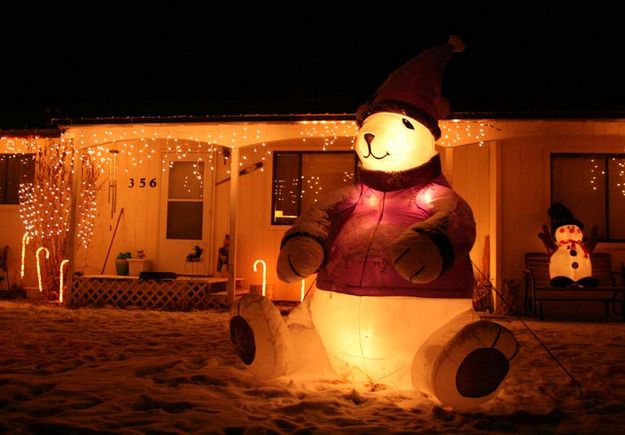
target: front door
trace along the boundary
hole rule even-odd
[[[164,181],[161,191],[161,209],[159,227],[159,251],[155,270],[172,272],[185,275],[206,275],[208,271],[208,259],[207,250],[209,245],[211,229],[211,197],[210,180],[207,176],[210,172],[210,168],[206,161],[207,156],[203,154],[193,154],[193,158],[180,159],[172,160],[171,155],[166,157],[169,161],[164,176]]]

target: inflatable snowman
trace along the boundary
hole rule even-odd
[[[590,253],[583,241],[583,223],[574,217],[571,211],[563,204],[556,202],[550,206],[548,213],[551,218],[552,234],[555,240],[555,246],[550,258],[549,269],[551,284],[556,287],[580,286],[585,287],[596,287],[600,282],[592,276],[592,269]]]
[[[440,95],[442,72],[452,52],[463,50],[462,40],[452,36],[447,44],[425,51],[390,75],[373,97],[358,113],[359,131],[355,150],[360,158],[359,183],[331,194],[305,212],[286,233],[282,241],[277,270],[280,280],[296,283],[317,272],[316,288],[284,321],[270,301],[258,295],[246,295],[236,301],[231,311],[231,339],[239,356],[259,378],[329,371],[346,380],[402,388],[414,388],[457,410],[469,410],[492,398],[509,372],[511,363],[518,351],[518,344],[510,331],[495,323],[478,320],[472,311],[473,274],[469,254],[475,238],[475,222],[470,207],[449,185],[442,173],[434,141],[441,135],[437,120],[447,115],[446,105]]]

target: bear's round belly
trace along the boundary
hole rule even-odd
[[[379,383],[400,388],[411,388],[410,374],[411,366],[415,354],[419,348],[433,333],[459,314],[472,310],[472,301],[468,299],[447,299],[433,298],[357,296],[316,289],[311,302],[312,320],[324,344],[331,364],[337,375],[354,382],[364,382]]]

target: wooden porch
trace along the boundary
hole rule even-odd
[[[140,279],[136,276],[98,275],[75,276],[73,281],[71,293],[66,299],[69,306],[73,307],[109,305],[122,308],[137,307],[148,309],[183,310],[217,308],[227,308],[227,278],[204,277],[179,277],[175,279],[162,280],[158,279]],[[248,292],[242,286],[242,278],[236,278],[236,294]]]

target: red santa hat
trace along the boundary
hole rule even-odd
[[[463,52],[465,43],[457,36],[452,34],[446,43],[423,52],[394,71],[378,89],[369,102],[358,108],[357,119],[359,126],[371,114],[382,111],[404,114],[419,121],[430,130],[436,139],[440,138],[441,132],[437,121],[446,117],[449,112],[449,103],[441,94],[441,85],[443,73],[448,60],[454,52]]]

